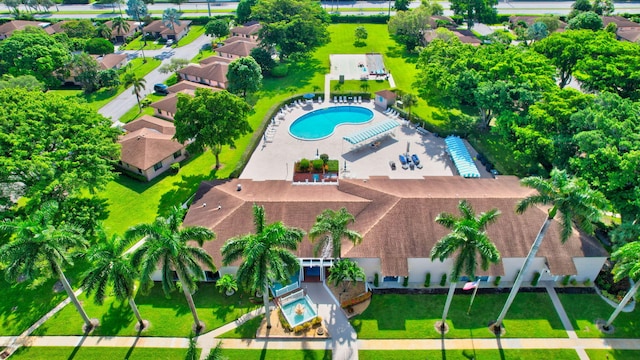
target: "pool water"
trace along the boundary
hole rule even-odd
[[[317,315],[316,311],[307,296],[306,296],[297,300],[282,306],[281,308],[283,313],[289,324],[293,327],[308,321],[316,317]],[[304,307],[304,312],[301,314],[297,314],[295,311],[296,307],[299,303]]]
[[[328,137],[333,134],[337,126],[344,124],[361,124],[369,122],[373,119],[374,112],[369,109],[357,106],[338,106],[325,109],[316,110],[302,116],[293,122],[289,128],[289,133],[294,137],[301,140],[320,140]]]

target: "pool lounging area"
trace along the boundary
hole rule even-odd
[[[348,124],[361,124],[369,122],[373,119],[374,115],[372,110],[359,106],[336,106],[312,111],[301,116],[292,123],[289,128],[289,134],[295,138],[301,140],[321,140],[331,136],[339,125]]]
[[[480,174],[474,161],[471,157],[465,145],[459,137],[455,136],[449,136],[444,140],[447,146],[447,150],[460,176],[467,178],[479,178]]]

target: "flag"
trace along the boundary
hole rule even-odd
[[[479,283],[479,281],[476,281],[472,282],[468,282],[464,284],[463,289],[464,290],[470,290],[475,288],[478,287]]]

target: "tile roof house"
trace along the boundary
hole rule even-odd
[[[111,40],[117,43],[122,43],[127,39],[133,37],[137,29],[139,29],[139,23],[132,21],[125,21],[129,26],[129,30],[124,32],[124,29],[115,29],[112,19],[104,23],[108,28],[112,29]]]
[[[251,54],[251,50],[257,47],[259,45],[255,42],[251,41],[239,40],[217,48],[215,50],[218,56],[233,59],[249,56]]]
[[[121,53],[123,54],[115,54],[107,54],[103,56],[96,56],[96,60],[97,60],[102,70],[115,69],[119,69],[126,65],[127,61],[127,54]]]
[[[142,176],[148,181],[158,176],[170,168],[171,164],[184,160],[187,154],[185,148],[186,144],[182,144],[173,139],[175,132],[175,126],[170,122],[152,117],[152,116],[145,115],[139,119],[124,125],[123,128],[128,132],[119,138],[119,142],[121,145],[121,159],[118,164],[121,168]]]
[[[69,22],[68,20],[64,20],[50,25],[49,27],[52,31],[52,33],[60,33],[64,32],[62,25]]]
[[[208,85],[212,87],[216,87],[222,89],[226,89],[228,82],[227,77],[228,67],[228,63],[219,62],[218,60],[204,65],[200,64],[191,64],[177,71],[178,74],[181,79]]]
[[[623,17],[619,16],[602,16],[603,23],[603,27],[606,27],[610,23],[615,23],[617,27],[616,35],[619,40],[623,40],[631,42],[638,42],[640,39],[640,24],[631,21]]]
[[[203,65],[207,65],[212,63],[217,62],[228,64],[232,62],[234,60],[229,58],[213,55],[211,56],[206,58],[199,61],[199,64]]]
[[[153,115],[170,121],[174,121],[174,116],[177,111],[177,103],[178,99],[177,97],[177,93],[170,93],[162,99],[152,103],[148,106],[155,109],[155,111]],[[188,90],[182,90],[181,93],[193,93]]]
[[[509,18],[509,22],[515,26],[516,25],[520,22],[526,23],[527,27],[531,27],[541,16],[510,16]],[[560,32],[565,30],[567,23],[562,21],[559,21],[559,25],[556,31]]]
[[[175,93],[182,92],[186,90],[196,92],[194,91],[198,88],[206,88],[211,89],[211,87],[203,84],[192,82],[187,80],[183,80],[167,88],[168,93]]]
[[[374,103],[376,107],[383,108],[381,109],[386,109],[391,106],[393,106],[397,97],[397,96],[394,92],[384,89],[386,90],[381,90],[375,93]]]
[[[47,22],[32,21],[18,20],[13,20],[0,25],[0,40],[5,39],[11,36],[14,31],[23,30],[28,26],[39,27],[49,34],[53,34],[54,30],[51,28],[51,24]]]
[[[262,28],[261,24],[257,23],[250,23],[230,29],[231,36],[237,36],[245,38],[251,39],[256,42],[258,39],[259,32]]]
[[[188,33],[191,22],[190,20],[180,20],[180,25],[175,25],[173,30],[169,28],[164,24],[162,20],[155,20],[148,25],[143,28],[143,32],[146,34],[150,34],[157,38],[161,37],[166,40],[173,40],[178,41]]]
[[[409,283],[422,284],[428,272],[437,277],[451,271],[452,261],[430,261],[430,251],[436,242],[448,233],[447,229],[434,222],[435,217],[442,212],[458,213],[457,206],[460,200],[467,199],[478,213],[497,208],[502,212],[496,223],[487,228],[487,233],[502,254],[502,262],[479,274],[488,281],[497,275],[511,280],[519,270],[547,214],[544,208],[533,207],[523,215],[517,215],[514,210],[518,201],[534,193],[532,189],[520,186],[519,179],[511,176],[502,176],[496,179],[466,179],[458,177],[430,177],[401,180],[384,177],[372,177],[368,179],[340,179],[338,186],[297,186],[288,181],[254,181],[246,179],[234,179],[203,182],[197,192],[184,221],[184,226],[199,225],[212,229],[217,235],[216,241],[205,243],[204,247],[218,265],[222,265],[220,249],[228,238],[254,232],[252,213],[253,204],[264,206],[268,222],[281,221],[288,226],[297,227],[307,231],[313,226],[316,216],[326,209],[336,210],[345,207],[356,219],[349,228],[363,235],[362,243],[354,247],[347,239],[342,242],[341,257],[353,259],[362,266],[369,281],[378,273],[386,281],[397,282],[400,277],[409,276]],[[575,230],[564,246],[560,241],[560,225],[554,221],[526,277],[531,279],[536,271],[542,274],[541,280],[558,280],[567,275],[575,276],[577,281],[594,280],[608,255],[597,240]],[[309,240],[306,236],[295,253],[302,265],[300,275],[304,280],[314,266],[328,267],[332,262],[315,257]],[[221,273],[235,273],[237,264],[220,268]],[[325,272],[320,272],[320,281],[324,278]]]

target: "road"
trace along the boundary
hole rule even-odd
[[[570,12],[573,1],[499,1],[497,8],[499,14],[548,14],[565,15]],[[111,11],[111,6],[99,7],[92,5],[58,5],[57,9],[52,7],[50,14],[39,14],[35,17],[42,18],[106,18],[120,16],[117,6],[114,11],[101,14],[88,14],[88,10],[93,12],[102,10]],[[340,8],[342,13],[356,15],[370,15],[388,12],[389,2],[385,1],[341,1]],[[185,16],[206,16],[207,2],[191,2],[182,4],[181,8]],[[640,13],[640,1],[636,2],[615,2],[616,13]],[[212,2],[210,6],[213,11],[217,10],[232,11],[237,7],[237,2]],[[175,8],[176,4],[168,3],[161,4],[151,4],[147,6],[150,11],[159,12],[171,7]],[[327,11],[332,11],[337,2],[325,1],[321,3]],[[445,15],[452,15],[449,2],[441,2],[445,10]],[[420,2],[414,1],[409,5],[413,8],[419,6]],[[3,3],[0,7],[0,11],[9,11]],[[377,7],[378,11],[364,11],[361,9],[371,9]],[[23,6],[21,11],[28,12]],[[123,12],[127,6],[122,6]]]
[[[135,95],[132,95],[133,89],[131,86],[99,110],[99,113],[112,120],[117,125],[120,117],[133,107],[138,105]],[[174,49],[175,53],[171,58],[183,58],[189,60],[196,56],[203,45],[210,43],[211,38],[205,35],[202,35],[190,44]],[[141,95],[141,99],[153,92],[153,85],[157,83],[162,83],[172,74],[161,74],[158,67],[145,76],[146,83],[146,87]],[[145,57],[152,57],[164,51],[166,51],[170,48],[159,50],[145,51]],[[170,58],[163,60],[162,64],[170,62]],[[129,53],[134,51],[126,51]]]

